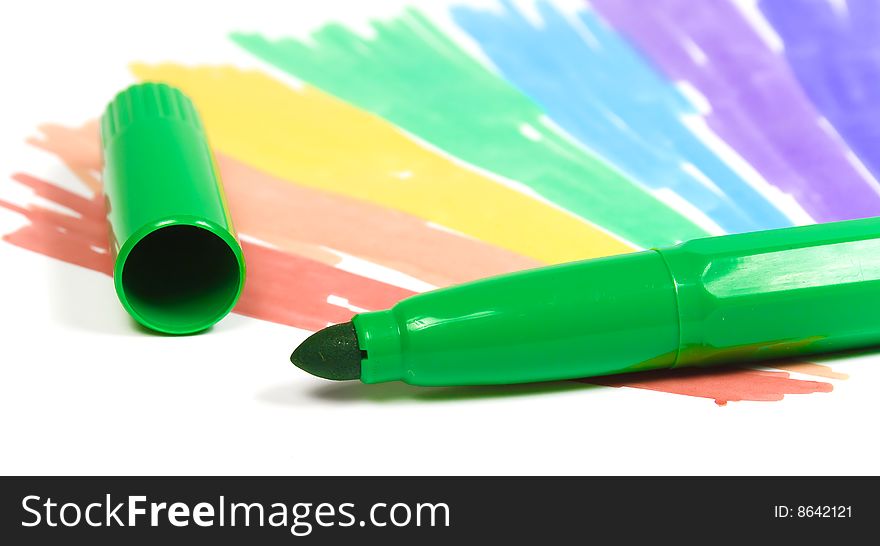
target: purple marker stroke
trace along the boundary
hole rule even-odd
[[[784,42],[785,56],[806,93],[874,176],[880,176],[880,8],[875,0],[849,0],[843,5],[824,0],[762,0],[758,6]]]
[[[872,177],[858,169],[847,156],[848,148],[823,119],[802,89],[783,57],[770,49],[737,9],[727,1],[657,0],[591,0],[591,5],[611,24],[633,42],[672,80],[688,82],[705,97],[712,110],[705,116],[709,127],[763,176],[766,181],[794,198],[818,223],[880,215],[880,194]],[[789,16],[797,17],[796,9]]]

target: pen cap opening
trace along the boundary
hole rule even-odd
[[[142,324],[165,333],[182,334],[197,332],[214,324],[230,311],[240,294],[243,278],[243,263],[228,241],[210,229],[195,225],[175,224],[158,228],[139,239],[121,259],[122,270],[117,281],[117,290],[124,305]]]

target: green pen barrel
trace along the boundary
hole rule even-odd
[[[672,366],[679,341],[675,290],[665,263],[656,252],[648,251],[525,271],[425,293],[405,299],[389,310],[358,314],[352,319],[361,347],[367,353],[361,364],[361,381],[368,383],[396,380],[418,385],[456,385],[531,382],[591,376]]]
[[[110,249],[114,256],[113,276],[116,292],[124,308],[141,324],[151,329],[170,334],[190,334],[209,328],[231,311],[243,289],[245,278],[245,261],[230,217],[221,182],[200,118],[191,101],[180,91],[164,84],[144,83],[125,89],[109,104],[101,120],[101,135],[104,159],[103,179],[110,230]]]
[[[401,301],[390,310],[358,314],[352,319],[362,352],[361,381],[368,383],[399,380],[418,385],[501,384],[579,378],[664,368],[758,361],[880,345],[880,218],[865,219],[699,239],[668,248],[525,271],[422,294]]]
[[[677,367],[785,358],[880,345],[880,218],[863,219],[716,237],[694,240],[660,252],[667,262],[676,283],[680,330],[680,346]]]

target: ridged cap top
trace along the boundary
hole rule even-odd
[[[105,144],[134,123],[152,119],[171,119],[190,124],[200,131],[204,130],[201,121],[190,99],[178,89],[165,84],[148,82],[134,85],[119,93],[108,105],[101,120],[101,138]]]

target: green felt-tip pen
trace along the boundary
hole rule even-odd
[[[361,379],[365,384],[399,380],[419,386],[504,384],[586,377],[667,368],[762,360],[880,345],[880,218],[865,219],[698,239],[672,247],[535,269],[441,289],[407,298],[388,310],[357,314],[350,323],[335,325],[314,334],[296,349],[290,360],[300,368],[328,379]]]

